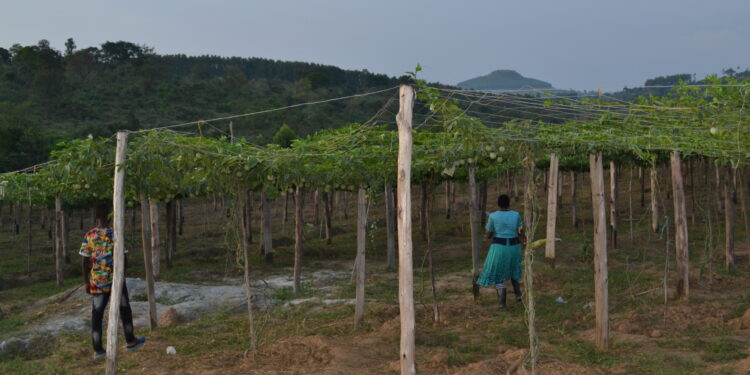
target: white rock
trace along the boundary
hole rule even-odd
[[[176,355],[176,349],[172,346],[168,346],[166,349],[166,353],[169,355]]]

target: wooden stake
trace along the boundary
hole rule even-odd
[[[125,200],[124,196],[125,188],[125,171],[127,140],[127,132],[117,132],[117,139],[113,196],[113,226],[114,238],[113,261],[113,277],[108,318],[106,350],[106,375],[115,375],[117,371],[118,331],[118,326],[120,319],[120,302],[125,281],[124,265],[125,237],[124,229]]]
[[[688,246],[688,237],[683,179],[681,168],[681,159],[679,151],[673,151],[671,154],[671,169],[675,227],[675,240],[677,279],[677,297],[685,300],[689,299],[689,269]]]
[[[166,251],[166,264],[168,268],[171,268],[173,264],[173,257],[175,250],[176,246],[177,234],[177,217],[178,219],[177,206],[178,206],[176,201],[170,201],[166,203],[167,219],[167,228]]]
[[[158,201],[154,199],[149,199],[150,224],[151,230],[151,244],[152,266],[154,277],[157,281],[159,279],[160,271],[160,253],[159,218]]]
[[[655,166],[650,167],[650,181],[651,197],[650,201],[651,207],[651,227],[653,232],[656,233],[659,231],[658,193],[657,170]]]
[[[242,248],[244,267],[244,284],[248,316],[248,327],[250,338],[250,349],[255,350],[257,346],[257,337],[255,331],[253,309],[250,274],[249,251],[248,237],[247,230],[249,226],[247,222],[248,218],[247,215],[240,215],[240,221],[239,225],[240,233],[240,241]],[[245,212],[248,202],[242,202],[241,209]],[[248,194],[245,194],[245,199],[248,199]],[[240,192],[237,197],[241,197]]]
[[[263,190],[261,193],[262,215],[262,244],[263,252],[266,263],[273,263],[273,244],[272,237],[271,214],[271,201]]]
[[[570,171],[571,189],[571,208],[572,224],[574,228],[578,228],[577,215],[577,175],[575,171]]]
[[[558,176],[559,160],[558,156],[554,152],[550,156],[549,179],[549,186],[547,190],[548,195],[547,204],[546,242],[545,247],[545,258],[552,263],[554,268],[555,254],[555,247],[557,207],[558,191],[558,184],[559,180]]]
[[[723,183],[724,201],[725,208],[724,212],[725,220],[725,265],[727,269],[733,268],[735,264],[734,224],[734,200],[732,199],[733,191],[733,178],[732,174],[733,170],[731,166],[725,166],[725,174]]]
[[[295,188],[295,240],[294,263],[294,278],[293,292],[296,294],[301,291],[301,264],[303,235],[302,198],[302,187],[298,184]]]
[[[399,136],[399,148],[397,178],[397,202],[399,258],[399,297],[401,332],[400,339],[400,369],[402,375],[415,375],[415,314],[413,294],[412,241],[411,190],[412,142],[412,111],[414,102],[414,89],[408,85],[400,85],[400,109],[396,118]]]
[[[58,288],[62,287],[63,279],[63,251],[61,223],[62,213],[62,199],[60,193],[57,193],[55,197],[55,217],[54,221],[55,253],[56,285]]]
[[[472,272],[472,289],[475,302],[479,300],[479,287],[476,281],[479,275],[480,263],[480,252],[479,223],[479,219],[477,191],[474,168],[473,166],[467,166],[470,203],[469,217],[471,238]]]
[[[612,243],[612,249],[617,248],[617,208],[618,200],[617,167],[614,161],[610,161],[610,224]]]
[[[357,243],[356,270],[356,292],[355,315],[354,328],[358,329],[364,316],[365,300],[365,251],[366,243],[367,213],[367,199],[365,189],[360,188],[358,191],[357,222]]]
[[[607,240],[606,205],[604,189],[603,166],[601,153],[590,154],[590,169],[593,209],[594,227],[594,246],[595,254],[594,258],[595,278],[595,317],[596,321],[595,334],[596,345],[601,350],[606,350],[608,347],[608,280],[607,257]]]
[[[154,280],[152,264],[152,236],[151,229],[152,231],[149,199],[142,193],[140,197],[141,206],[142,246],[143,250],[147,297],[148,303],[149,329],[154,330],[157,326],[157,320],[155,299],[154,292]]]

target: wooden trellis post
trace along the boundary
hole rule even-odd
[[[413,274],[411,214],[411,177],[412,155],[412,113],[414,101],[414,89],[408,85],[400,85],[400,109],[396,118],[399,136],[399,147],[397,177],[397,203],[399,262],[399,298],[401,331],[400,340],[400,367],[402,375],[415,375],[415,312],[413,294]]]
[[[468,180],[468,185],[470,201],[469,219],[470,223],[471,243],[472,269],[472,289],[475,302],[479,299],[479,287],[476,283],[480,270],[480,258],[479,218],[478,205],[477,190],[474,167],[472,166],[467,166]]]
[[[358,328],[364,315],[365,299],[365,255],[366,239],[367,217],[367,199],[365,189],[360,188],[358,191],[357,226],[357,254],[355,262],[356,264],[356,292],[355,315],[355,320],[354,325],[356,330]]]
[[[617,167],[614,161],[610,161],[610,166],[609,170],[610,174],[610,225],[612,240],[612,247],[613,249],[617,248],[617,206],[618,200]]]
[[[578,227],[577,216],[577,174],[574,170],[570,172],[571,190],[571,214],[572,225],[575,229]]]
[[[595,336],[596,345],[601,350],[606,350],[608,346],[608,281],[607,258],[607,239],[606,206],[604,187],[603,166],[601,153],[590,154],[590,169],[594,226],[594,241],[595,295],[595,317],[596,321]]]
[[[387,262],[389,270],[394,271],[396,270],[396,237],[395,233],[396,231],[396,218],[394,194],[393,185],[386,185],[385,188],[386,221],[387,233]]]
[[[677,297],[686,300],[689,298],[689,270],[688,247],[688,236],[686,215],[685,198],[683,183],[683,177],[681,171],[681,159],[679,150],[671,152],[671,170],[675,227],[675,245],[677,264]]]
[[[650,167],[650,183],[651,195],[650,199],[651,209],[651,228],[654,233],[658,232],[659,228],[658,205],[658,191],[657,170],[655,166]]]
[[[144,265],[146,276],[146,288],[148,304],[148,313],[149,329],[155,329],[157,326],[157,316],[154,291],[154,275],[152,267],[152,250],[151,217],[149,199],[142,193],[140,199],[141,203],[142,227],[142,241],[143,247]]]
[[[116,366],[118,346],[118,327],[120,319],[120,302],[125,281],[124,266],[125,237],[124,233],[125,215],[125,202],[124,193],[126,152],[128,133],[120,130],[117,135],[113,199],[113,225],[114,239],[113,262],[113,277],[108,318],[106,351],[107,355],[106,362],[106,375],[115,375],[117,370]]]
[[[302,199],[302,188],[300,184],[297,184],[295,188],[295,239],[294,260],[293,291],[295,294],[301,291],[301,265],[303,234]]]
[[[732,184],[733,178],[732,174],[733,171],[731,166],[726,166],[725,169],[726,172],[724,177],[723,186],[725,210],[724,209],[725,223],[725,265],[727,269],[733,268],[735,264],[734,224],[734,205]]]
[[[555,255],[556,218],[557,214],[558,184],[559,180],[558,176],[559,160],[558,156],[554,152],[550,156],[549,179],[549,186],[547,190],[548,195],[547,206],[547,212],[546,235],[547,241],[545,245],[545,257],[554,267]]]
[[[149,199],[150,224],[151,228],[151,241],[152,267],[155,280],[158,279],[160,275],[160,247],[159,224],[159,218],[158,201],[155,199]]]
[[[262,243],[263,252],[266,263],[273,263],[273,242],[272,237],[271,214],[271,202],[266,193],[262,190],[261,194],[262,216]]]
[[[55,245],[55,258],[56,280],[56,285],[58,288],[62,287],[63,279],[63,252],[64,246],[62,242],[62,199],[60,193],[57,193],[55,197],[55,217],[54,221]]]

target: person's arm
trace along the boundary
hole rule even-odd
[[[90,257],[83,256],[82,259],[82,269],[84,282],[85,292],[90,295],[90,274],[91,268]]]
[[[486,234],[486,238],[488,239],[492,239],[494,235],[494,225],[492,219],[492,215],[488,216],[487,222],[485,226]]]
[[[520,213],[518,215],[518,235],[520,243],[525,246],[526,244],[526,235],[524,230],[523,223]]]

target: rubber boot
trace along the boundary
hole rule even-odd
[[[520,303],[522,300],[522,293],[519,281],[511,279],[512,284],[514,289],[514,292],[516,296],[516,301]]]
[[[505,288],[497,288],[497,292],[499,305],[499,309],[504,310],[507,308],[506,303],[507,289]]]

